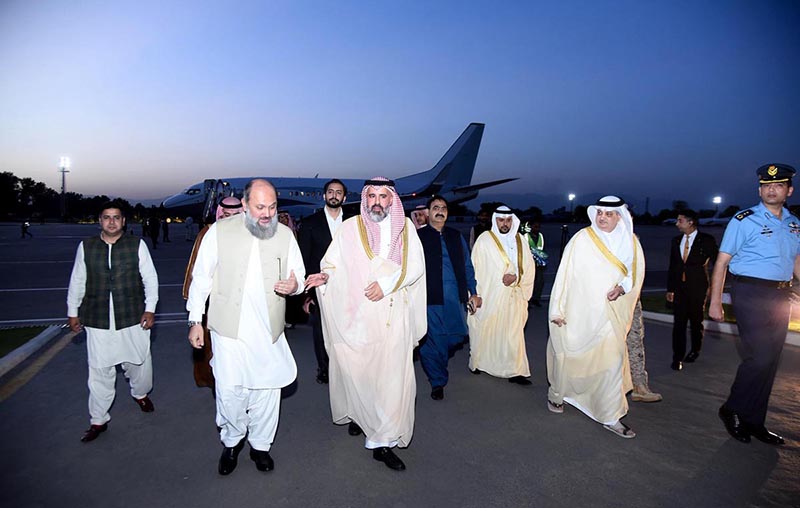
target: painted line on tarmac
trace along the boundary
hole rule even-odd
[[[74,263],[74,259],[72,260],[58,260],[48,261],[44,260],[40,261],[0,261],[0,264],[15,264],[13,265],[22,264],[38,264],[69,263]]]
[[[69,260],[55,260],[25,261],[20,260],[18,261],[8,260],[4,261],[0,261],[0,265],[5,264],[21,265],[22,264],[50,264],[59,263],[63,264],[66,263],[73,264],[75,259],[71,259]],[[159,262],[168,261],[179,261],[186,262],[187,258],[179,257],[181,258],[162,258],[154,258],[154,260]],[[4,244],[0,244],[1,247]]]
[[[27,325],[34,324],[57,323],[65,322],[67,317],[58,317],[56,318],[42,318],[34,319],[12,320],[0,321],[0,327],[6,327]],[[156,314],[156,323],[185,322],[188,312],[179,312],[175,313],[162,313]],[[165,318],[176,318],[181,317],[184,319],[172,320],[162,320]]]
[[[25,385],[29,381],[57,354],[68,345],[76,334],[73,332],[69,332],[35,359],[31,364],[0,387],[0,402],[4,401]]]
[[[0,289],[0,293],[7,292],[26,292],[49,291],[63,291],[68,290],[68,287],[53,287],[49,288],[20,288]],[[176,283],[172,284],[160,284],[159,287],[181,287],[184,285],[181,283]]]

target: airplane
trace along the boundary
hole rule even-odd
[[[704,226],[727,226],[731,219],[731,217],[719,217],[716,213],[713,217],[703,218],[698,219],[699,225]]]
[[[477,184],[471,182],[485,124],[472,122],[463,132],[434,167],[429,170],[395,179],[395,188],[402,200],[404,209],[409,211],[419,204],[425,204],[430,195],[439,194],[452,203],[464,202],[476,198],[479,190],[516,180],[518,178],[505,178]],[[323,186],[328,179],[316,176],[312,178],[290,177],[243,177],[219,179],[209,179],[194,185],[164,200],[162,206],[173,216],[207,217],[218,197],[234,195],[241,198],[245,185],[254,178],[264,178],[271,182],[277,190],[279,208],[288,210],[292,215],[301,218],[314,212],[324,206]],[[353,206],[360,202],[364,179],[340,178],[348,188],[347,205]]]

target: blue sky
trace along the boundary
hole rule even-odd
[[[82,193],[119,195],[132,199],[160,198],[209,177],[266,176],[368,177],[378,174],[397,177],[431,168],[470,121],[487,124],[473,182],[516,176],[522,180],[496,188],[496,192],[537,196],[519,200],[548,209],[570,191],[582,197],[619,193],[642,209],[648,196],[654,208],[678,198],[708,209],[713,194],[743,206],[756,201],[754,168],[776,160],[800,167],[800,7],[797,2],[751,1],[334,2],[313,1],[123,2],[3,0],[0,4],[0,169],[61,187],[57,166],[60,155],[70,155],[74,166],[67,178],[68,189]]]

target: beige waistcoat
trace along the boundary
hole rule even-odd
[[[244,224],[244,213],[217,222],[218,263],[213,278],[212,290],[209,299],[208,328],[226,337],[237,338],[245,281],[253,237]],[[279,280],[288,278],[287,267],[291,232],[289,228],[279,223],[275,235],[267,240],[258,240],[264,288],[266,297],[269,321],[274,343],[284,331],[286,300],[274,291],[274,284]]]

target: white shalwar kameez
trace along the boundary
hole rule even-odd
[[[120,364],[125,376],[129,379],[131,396],[137,399],[142,399],[152,390],[153,382],[152,359],[150,349],[150,330],[145,330],[138,324],[116,331],[113,296],[109,294],[109,329],[85,327],[87,335],[87,355],[89,371],[88,383],[90,423],[94,425],[102,425],[111,420],[109,410],[115,398],[116,365]],[[140,241],[138,250],[139,270],[143,282],[145,298],[145,312],[155,312],[158,299],[158,277],[149,251],[144,242]],[[87,277],[84,256],[83,241],[78,247],[69,286],[67,300],[69,317],[76,317],[85,295]],[[108,262],[111,267],[111,244],[108,244]]]
[[[247,434],[250,445],[257,450],[269,451],[276,432],[279,416],[281,389],[294,381],[297,373],[296,364],[283,331],[273,344],[257,239],[253,237],[245,281],[237,338],[226,337],[211,330],[213,356],[210,363],[214,374],[216,395],[216,420],[222,443],[227,447],[235,447]],[[192,275],[193,279],[187,304],[190,321],[200,321],[205,310],[205,303],[212,287],[212,278],[218,259],[216,225],[211,225],[200,247]],[[293,238],[289,246],[287,274],[293,270],[298,283],[297,295],[303,291],[305,270],[299,248]]]

